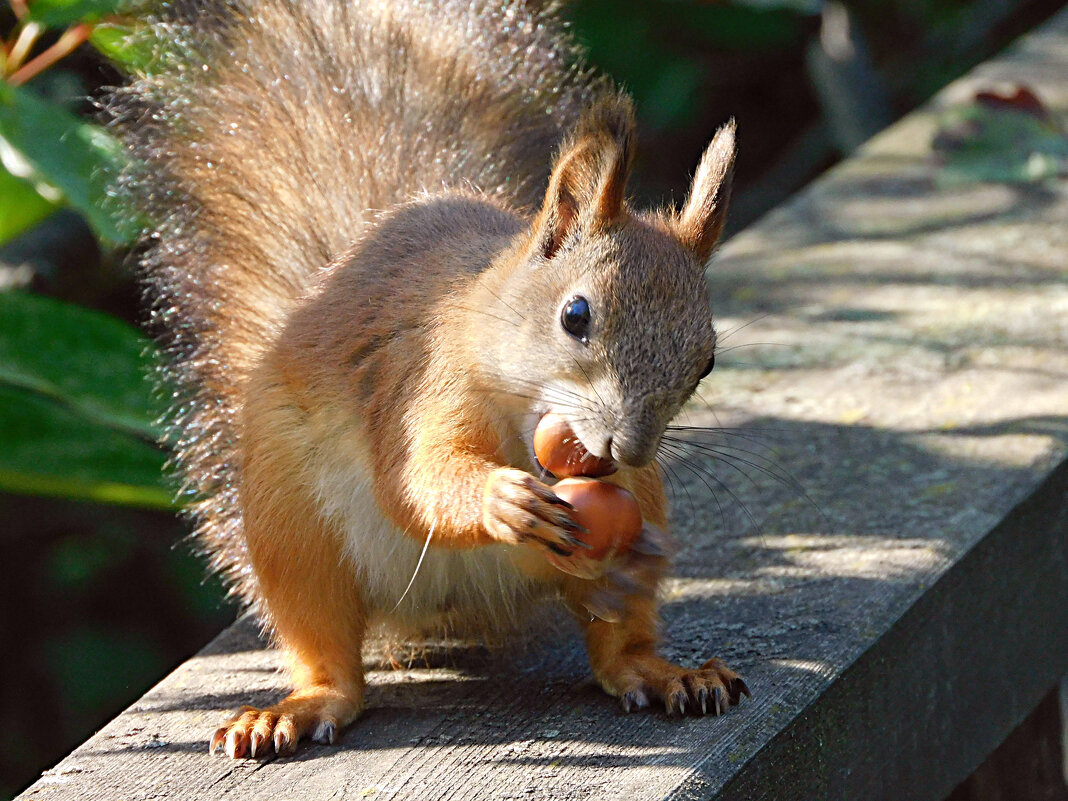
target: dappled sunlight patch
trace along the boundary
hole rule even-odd
[[[952,423],[946,423],[942,432],[928,433],[910,439],[918,447],[944,458],[984,466],[1026,469],[1046,466],[1049,461],[1049,452],[1064,449],[1064,435],[1036,433],[1001,433],[989,436],[955,432]]]
[[[951,558],[948,547],[940,540],[913,537],[903,538],[846,535],[794,534],[747,538],[742,543],[752,546],[777,551],[782,559],[776,564],[769,564],[759,570],[758,575],[797,578],[803,576],[862,578],[895,581],[911,579],[916,575],[928,573]]]
[[[772,659],[768,662],[775,666],[817,675],[824,677],[829,677],[835,675],[838,671],[835,666],[824,660],[806,659],[783,659]]]

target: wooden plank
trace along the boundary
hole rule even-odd
[[[548,632],[511,651],[428,648],[410,669],[372,671],[366,713],[336,747],[308,746],[292,759],[235,762],[206,756],[206,738],[227,712],[243,703],[267,703],[285,689],[276,653],[263,650],[247,620],[223,634],[26,791],[24,799],[182,797],[459,799],[942,798],[1019,722],[1068,667],[1067,467],[1068,421],[1068,187],[1063,180],[1032,184],[946,183],[930,151],[942,109],[1000,81],[1026,82],[1064,120],[1068,107],[1068,11],[883,134],[808,190],[726,245],[710,274],[725,355],[683,423],[732,429],[712,436],[720,461],[697,449],[670,468],[679,552],[665,601],[667,655],[692,664],[715,652],[744,673],[756,698],[721,718],[670,718],[658,713],[626,715],[591,685],[576,632],[559,611],[546,611]],[[722,460],[733,456],[794,477],[809,499],[740,462],[754,484]],[[742,501],[760,524],[721,511],[707,484],[726,508]]]
[[[943,801],[1000,801],[1011,798],[1021,798],[1030,801],[1068,801],[1068,772],[1065,761],[1068,756],[1068,739],[1064,738],[1065,717],[1062,711],[1062,696],[1059,687],[1054,687],[1028,716],[969,777],[951,792]]]

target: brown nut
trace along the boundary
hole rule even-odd
[[[577,547],[570,561],[581,559],[600,561],[611,555],[626,551],[640,535],[643,523],[639,506],[634,496],[627,490],[612,484],[588,478],[565,478],[553,486],[553,492],[574,507],[571,513],[574,520],[587,531],[576,534],[578,538],[590,548]],[[553,563],[565,570],[558,559],[554,558]]]
[[[584,476],[598,477],[611,474],[617,469],[614,461],[607,458],[596,457],[589,453],[561,415],[554,413],[548,413],[541,420],[535,430],[533,440],[535,454],[542,467],[557,477]]]

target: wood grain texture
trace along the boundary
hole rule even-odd
[[[167,678],[20,796],[27,799],[206,798],[573,799],[942,798],[1023,719],[1068,666],[1067,467],[1062,466],[1068,446],[1068,186],[1062,179],[1036,184],[944,183],[930,146],[942,109],[1000,81],[1027,83],[1062,121],[1068,114],[1068,12],[867,144],[857,155],[724,247],[709,273],[724,348],[718,366],[681,423],[732,428],[710,440],[755,482],[698,448],[668,466],[679,551],[664,603],[666,654],[691,665],[717,655],[745,676],[755,698],[721,718],[673,719],[657,713],[627,715],[589,683],[578,630],[563,619],[517,655],[476,648],[429,649],[424,666],[368,673],[367,712],[336,747],[308,746],[290,760],[235,761],[207,756],[207,738],[228,712],[245,703],[268,704],[285,691],[276,655],[261,648],[251,622],[240,622]],[[744,463],[764,459],[802,486],[804,495]]]

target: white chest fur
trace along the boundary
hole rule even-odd
[[[539,594],[537,583],[519,573],[510,556],[511,546],[487,546],[469,549],[436,548],[432,540],[423,555],[424,543],[404,533],[383,515],[375,499],[369,458],[363,448],[354,448],[350,437],[346,443],[333,443],[331,457],[319,460],[314,480],[322,513],[343,531],[345,550],[363,589],[369,609],[408,626],[425,626],[446,618],[454,620],[474,619],[475,628],[499,628],[515,622],[526,601]]]

